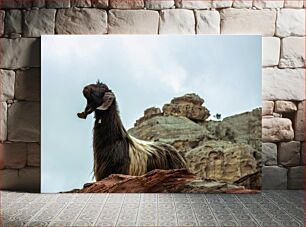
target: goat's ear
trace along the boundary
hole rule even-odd
[[[111,92],[106,92],[104,96],[103,97],[102,105],[97,108],[99,110],[107,110],[113,102],[115,98],[114,94]]]

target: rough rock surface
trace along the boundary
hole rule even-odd
[[[233,3],[233,7],[236,8],[252,8],[253,2],[254,1],[246,0],[234,0]]]
[[[85,184],[83,189],[75,189],[68,192],[87,193],[148,193],[175,193],[182,192],[186,193],[213,192],[218,192],[233,193],[237,192],[241,193],[248,192],[256,192],[256,190],[247,190],[242,186],[237,186],[229,184],[223,182],[205,181],[197,179],[185,169],[163,170],[156,169],[141,176],[134,176],[119,174],[114,174],[98,182]]]
[[[304,181],[305,177],[304,172],[305,174],[304,169],[306,167],[302,166],[297,166],[299,167],[293,167],[289,168],[288,175],[288,189],[297,190],[295,189],[300,189],[304,188]]]
[[[287,69],[267,68],[262,69],[262,94],[263,100],[292,100],[296,101],[305,99],[305,73],[303,69]]]
[[[167,10],[162,10],[160,16],[160,22],[159,33],[162,34],[195,34],[195,21],[194,14],[192,10],[183,9],[179,9],[171,10],[165,9]]]
[[[232,6],[233,1],[231,0],[213,0],[212,3],[212,8],[227,8]]]
[[[25,11],[24,15],[23,34],[24,37],[40,37],[41,35],[48,34],[54,34],[55,22],[55,18],[56,10],[54,9],[35,9],[33,10]]]
[[[91,0],[70,0],[71,7],[91,7]]]
[[[150,119],[149,119],[138,126],[127,131],[134,136],[140,139],[154,141],[159,141],[169,143],[182,152],[186,151],[188,149],[196,147],[201,140],[206,136],[207,132],[203,127],[184,117],[164,116],[156,116]]]
[[[305,37],[288,37],[282,39],[282,47],[280,63],[280,67],[283,68],[293,68],[304,67],[305,65]]]
[[[7,138],[7,103],[5,102],[1,102],[0,109],[0,139],[1,142],[5,141]]]
[[[297,107],[295,103],[290,101],[277,100],[275,103],[275,112],[280,113],[289,113],[297,111]]]
[[[15,99],[20,100],[35,101],[39,101],[40,99],[41,92],[40,91],[41,87],[41,83],[40,68],[30,68],[32,69],[22,70],[17,70],[16,72],[15,93]]]
[[[257,172],[257,164],[256,160],[253,155],[253,149],[251,146],[242,144],[234,144],[230,142],[222,141],[207,141],[201,146],[191,150],[186,153],[185,155],[190,171],[198,176],[200,176],[204,179],[219,181],[223,181],[229,183],[233,183],[238,180],[248,175],[253,174]]]
[[[1,88],[0,95],[0,101],[4,101],[11,100],[14,98],[14,92],[15,76],[15,72],[11,70],[4,70],[0,69],[0,90]]]
[[[17,102],[12,104],[12,106],[8,110],[8,140],[17,142],[21,141],[26,142],[38,142],[40,139],[40,103],[36,102]]]
[[[150,9],[157,10],[173,8],[175,3],[174,0],[145,0],[145,5],[146,9]]]
[[[36,143],[27,143],[27,166],[38,167],[42,166],[41,165],[40,163],[41,161],[41,155],[40,148],[40,144]]]
[[[159,13],[157,11],[149,10],[109,10],[109,18],[108,22],[109,30],[108,29],[109,34],[158,34],[159,17]],[[123,18],[129,18],[129,20],[121,19]]]
[[[262,104],[262,114],[263,116],[267,115],[271,115],[273,114],[274,106],[274,102],[272,101],[263,101]]]
[[[22,11],[13,9],[8,11],[7,12],[5,16],[4,25],[4,30],[5,34],[18,33],[22,33]]]
[[[133,126],[137,126],[139,125],[143,122],[153,117],[154,116],[162,115],[162,113],[160,109],[161,108],[152,107],[147,109],[144,112],[144,116],[137,120],[136,121],[135,125]]]
[[[56,33],[59,34],[102,34],[107,33],[107,14],[104,10],[84,8],[80,9],[76,8],[71,8],[69,9],[62,9],[58,10],[56,18]]]
[[[172,99],[170,104],[165,104],[163,107],[163,114],[167,116],[169,115],[176,116],[182,116],[194,121],[198,122],[199,121],[205,121],[210,115],[209,110],[201,105],[205,102],[199,96],[195,94],[186,94],[186,95]]]
[[[0,35],[2,36],[4,33],[4,25],[5,15],[5,11],[1,10],[0,11]]]
[[[303,8],[303,0],[284,0],[284,7],[287,8]]]
[[[59,0],[61,1],[55,0],[45,0],[46,2],[47,9],[48,8],[53,8],[51,9],[60,8],[58,9],[63,8],[69,8],[70,6],[70,0]]]
[[[108,0],[91,0],[92,6],[97,8],[101,8],[105,9],[108,8]]]
[[[262,65],[265,66],[275,66],[279,64],[280,48],[280,38],[274,37],[263,37],[262,40]]]
[[[226,9],[220,11],[221,19],[221,34],[260,34],[264,36],[273,36],[275,28],[276,13],[274,10],[266,9],[261,10],[243,9],[239,9],[232,8]]]
[[[295,140],[301,141],[305,141],[305,101],[298,103],[298,110],[295,116],[294,122],[295,134]]]
[[[277,190],[275,189],[286,190],[287,188],[287,169],[282,167],[276,166],[264,166],[262,169],[262,181],[263,189],[270,189]]]
[[[270,166],[276,166],[277,164],[277,145],[274,143],[263,143],[262,146],[262,161],[263,165]]]
[[[278,164],[284,166],[288,167],[291,166],[298,166],[300,163],[300,142],[296,141],[292,141],[288,142],[282,142],[279,144],[278,155]]]
[[[144,8],[144,0],[132,0],[134,1],[128,0],[109,0],[109,4],[110,8],[121,9],[139,9]]]
[[[30,192],[40,192],[40,168],[36,167],[27,167],[19,170],[15,169],[8,169],[0,170],[1,188],[1,190],[12,190],[16,191],[17,188],[19,190],[17,191]]]
[[[4,168],[20,169],[25,167],[26,166],[27,154],[27,147],[26,143],[3,143],[5,144],[0,144],[0,163],[1,161],[0,166]]]
[[[285,141],[289,141],[293,140],[294,136],[294,132],[292,127],[292,123],[290,119],[284,118],[278,118],[274,117],[276,118],[263,118],[262,121],[262,138],[263,142],[274,142]]]
[[[253,6],[257,8],[257,9],[270,8],[282,8],[284,4],[284,0],[271,0],[273,1],[269,0],[254,0],[253,2]]]
[[[6,68],[15,69],[27,67],[40,67],[40,40],[35,38],[24,38],[10,39],[0,38],[0,46],[5,50],[2,55],[2,57],[0,63],[0,67],[2,68]]]
[[[195,11],[196,21],[196,33],[199,34],[220,34],[220,15],[218,11],[196,10],[198,11]]]
[[[177,8],[195,9],[208,9],[212,7],[212,4],[210,0],[201,1],[187,0],[175,0],[175,4]]]
[[[278,13],[277,17],[276,26],[276,35],[280,37],[297,36],[304,36],[305,34],[305,10],[303,9],[298,9],[300,10],[294,9],[281,9]]]

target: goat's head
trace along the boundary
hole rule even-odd
[[[87,101],[87,104],[85,108],[84,112],[76,114],[80,118],[86,119],[87,115],[90,114],[96,110],[104,111],[108,109],[114,101],[115,97],[111,90],[104,84],[98,81],[96,84],[92,84],[85,86],[83,90],[83,94]]]

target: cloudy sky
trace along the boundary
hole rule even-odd
[[[134,122],[143,115],[145,109],[152,106],[161,107],[174,97],[193,92],[201,96],[205,101],[204,105],[209,109],[212,115],[219,113],[224,117],[250,110],[261,105],[261,36],[219,36],[165,35],[161,36],[113,35],[102,36],[96,35],[86,36],[82,35],[56,36],[42,36],[42,192],[55,192],[69,190],[82,187],[83,183],[92,181],[92,136],[93,116],[89,116],[86,120],[78,119],[75,113],[83,111],[86,103],[82,95],[82,90],[85,85],[93,83],[98,79],[107,84],[114,92],[117,98],[122,120],[127,129],[133,126]]]

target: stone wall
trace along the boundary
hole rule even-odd
[[[305,57],[305,2],[298,0],[193,0],[0,0],[0,44],[2,56],[0,63],[1,87],[0,131],[1,149],[1,189],[32,191],[39,191],[40,183],[40,35],[45,34],[243,34],[263,34],[263,82],[263,142],[264,157],[263,178],[263,189],[292,189],[303,188],[304,170],[304,149],[305,145],[304,128],[305,83],[304,79]]]

